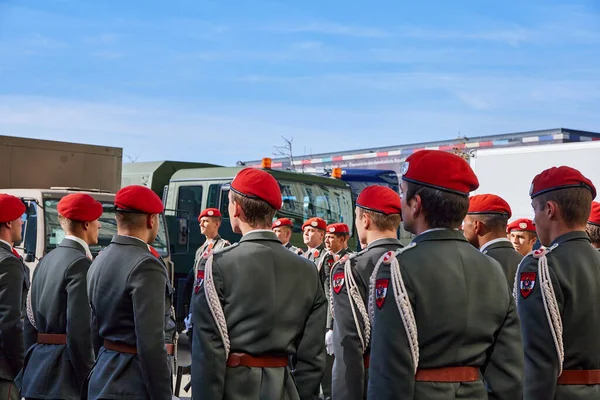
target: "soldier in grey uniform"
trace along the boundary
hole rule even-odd
[[[586,225],[586,231],[594,248],[600,249],[600,203],[596,202],[592,202],[591,212]]]
[[[92,314],[92,332],[98,352],[97,361],[90,375],[87,393],[90,399],[133,399],[172,400],[172,371],[168,355],[175,353],[174,344],[168,343],[175,329],[171,306],[173,289],[169,282],[166,268],[156,250],[148,245],[155,240],[159,227],[159,214],[163,212],[163,205],[160,198],[148,188],[131,184],[118,191],[115,198],[117,233],[107,248],[103,250],[93,262],[88,273],[88,293]]]
[[[194,326],[194,341],[192,355],[192,388],[194,399],[282,399],[316,399],[323,374],[325,348],[323,335],[326,319],[326,301],[320,280],[313,264],[285,249],[270,228],[273,216],[282,203],[279,185],[271,175],[261,170],[249,168],[240,171],[232,181],[228,208],[233,231],[244,234],[238,243],[207,255],[200,265],[194,290],[192,305]],[[287,358],[295,354],[297,361],[294,376],[289,367]]]
[[[0,194],[0,400],[17,400],[21,399],[19,392],[13,381],[23,366],[24,352],[23,326],[22,319],[25,314],[24,307],[29,285],[29,270],[23,263],[19,254],[12,246],[21,242],[22,223],[21,218],[26,210],[25,206],[19,198],[5,194]]]
[[[514,293],[522,326],[525,357],[525,374],[524,399],[588,400],[600,398],[600,342],[597,337],[600,330],[600,314],[597,307],[600,302],[600,254],[592,247],[585,231],[592,201],[596,194],[596,189],[590,180],[573,168],[562,166],[545,170],[534,178],[530,191],[537,233],[543,248],[534,251],[525,257],[518,270]]]
[[[307,249],[304,253],[303,256],[314,263],[320,271],[321,262],[325,254],[324,238],[327,225],[326,221],[316,216],[305,221],[302,227],[304,243],[307,245]]]
[[[522,255],[515,250],[512,244],[506,235],[507,223],[512,214],[509,204],[500,197],[492,194],[481,194],[470,197],[468,211],[464,221],[464,226],[463,233],[469,242],[483,253],[493,258],[500,263],[504,271],[509,288],[513,287],[516,270],[523,257]]]
[[[88,246],[98,242],[98,233],[101,226],[98,220],[103,212],[103,205],[87,194],[79,193],[64,196],[58,203],[59,222],[67,235],[58,247],[45,256],[35,268],[32,284],[27,303],[27,317],[24,322],[35,335],[35,342],[25,344],[28,349],[23,370],[20,377],[21,394],[28,399],[80,399],[82,385],[94,362],[95,358],[91,333],[91,315],[87,293],[87,273],[93,258]]]
[[[394,251],[402,246],[397,237],[397,231],[401,222],[400,196],[388,187],[373,185],[365,188],[356,200],[355,223],[359,240],[368,245],[362,251],[343,258],[335,264],[332,274],[331,288],[333,301],[333,343],[335,360],[333,368],[332,399],[365,399],[368,377],[371,325],[367,312],[370,277],[379,258],[388,251]]]
[[[371,280],[369,308],[373,321],[368,397],[380,400],[407,398],[416,400],[481,399],[495,399],[512,400],[521,399],[523,386],[523,352],[519,319],[502,267],[498,262],[476,250],[458,229],[467,213],[469,205],[468,194],[479,186],[477,178],[466,161],[459,156],[443,151],[423,150],[414,153],[405,160],[401,185],[403,229],[417,235],[409,245],[395,252],[387,253],[378,261]]]
[[[195,254],[194,264],[188,275],[184,289],[184,298],[188,300],[187,305],[191,305],[191,298],[196,274],[197,276],[198,267],[203,255],[208,250],[219,250],[232,244],[218,234],[222,219],[222,215],[218,209],[214,208],[207,208],[202,211],[198,217],[201,234],[205,236],[205,241],[197,250]],[[189,340],[190,346],[192,345],[193,331],[193,324],[191,319],[192,313],[190,307],[188,316],[185,319],[185,323]]]
[[[275,234],[281,242],[285,248],[297,254],[303,254],[303,251],[297,247],[292,245],[290,241],[292,236],[293,222],[288,218],[280,218],[272,223],[272,229]]]
[[[325,373],[321,384],[324,400],[331,399],[332,372],[334,359],[333,352],[333,321],[330,304],[332,303],[330,285],[330,280],[332,269],[336,262],[342,258],[347,254],[353,254],[348,248],[348,242],[350,230],[346,224],[342,223],[335,223],[327,226],[325,241],[326,253],[323,259],[320,272],[321,278],[324,282],[324,290],[328,302],[327,319],[325,338],[326,344],[326,364]]]

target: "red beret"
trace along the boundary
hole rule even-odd
[[[336,233],[349,234],[349,228],[346,224],[342,223],[335,223],[327,226],[327,229],[326,229],[328,233]]]
[[[534,225],[532,220],[526,218],[522,218],[514,221],[507,226],[507,232],[509,233],[514,230],[515,231],[526,231],[530,232],[537,233],[536,230],[535,225]]]
[[[293,227],[293,222],[288,218],[280,218],[273,222],[272,226],[272,230],[273,229],[277,227],[286,226]]]
[[[322,219],[317,217],[313,217],[304,222],[302,226],[302,230],[304,230],[304,228],[308,226],[319,229],[324,230],[326,230],[327,226],[327,225],[326,221]]]
[[[273,176],[266,172],[255,168],[245,168],[240,171],[233,180],[231,184],[231,189],[238,194],[245,197],[259,199],[264,201],[277,210],[281,209],[282,201],[281,191],[278,183]]]
[[[509,219],[512,215],[511,208],[507,202],[499,196],[491,194],[482,194],[478,195],[470,196],[468,214],[505,214]]]
[[[356,200],[356,206],[368,210],[388,215],[393,214],[401,214],[401,200],[398,193],[388,187],[377,185],[371,185],[363,189]]]
[[[589,217],[588,219],[588,223],[595,225],[599,225],[600,227],[600,203],[596,202],[592,202],[591,212]]]
[[[464,159],[454,154],[445,151],[433,150],[422,150],[414,153],[407,158],[402,167],[402,179],[406,181],[441,190],[465,196],[479,187],[479,183],[477,178],[470,166]]]
[[[159,196],[150,189],[144,186],[138,185],[132,185],[121,188],[116,194],[114,204],[118,210],[125,211],[133,211],[148,214],[158,214],[164,212],[164,206]]]
[[[530,188],[530,197],[533,198],[547,192],[560,189],[582,187],[590,190],[592,194],[592,198],[596,198],[596,189],[591,181],[575,169],[567,166],[561,166],[559,167],[553,167],[545,170],[539,174],[534,178]]]
[[[103,212],[103,207],[101,203],[97,201],[91,196],[89,194],[81,193],[76,193],[74,194],[69,194],[63,197],[58,203],[57,208],[58,213],[65,218],[76,221],[89,222],[99,219]]]
[[[0,223],[4,223],[13,221],[21,217],[25,213],[26,209],[25,205],[20,198],[7,194],[0,194]]]
[[[198,218],[198,222],[200,222],[201,218],[206,217],[220,217],[222,216],[219,210],[215,208],[207,208],[201,212]]]

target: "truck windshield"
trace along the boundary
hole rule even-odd
[[[46,248],[46,253],[57,247],[64,237],[65,233],[60,226],[58,219],[57,205],[60,199],[44,199],[46,239],[47,237]],[[117,234],[117,229],[112,202],[101,202],[105,210],[99,220],[101,225],[99,236],[98,244],[90,246],[90,250],[95,257],[103,248],[108,246],[113,236]],[[164,217],[161,215],[159,231],[156,239],[152,245],[162,256],[168,256],[168,245],[167,236],[165,228]]]

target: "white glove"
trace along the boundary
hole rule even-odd
[[[192,314],[190,313],[184,320],[185,325],[188,330],[191,328],[192,328],[192,324],[191,319]]]
[[[328,330],[326,333],[325,338],[326,351],[328,355],[333,355],[333,332],[332,330]]]

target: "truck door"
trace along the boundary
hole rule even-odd
[[[36,201],[31,199],[24,199],[24,202],[27,208],[25,213],[22,217],[23,224],[22,229],[22,242],[17,248],[22,251],[23,260],[30,270],[32,272],[39,260],[35,255],[42,254],[46,243],[41,243],[42,251],[38,251],[37,247],[38,223],[43,224],[43,218],[38,218],[38,205]]]

